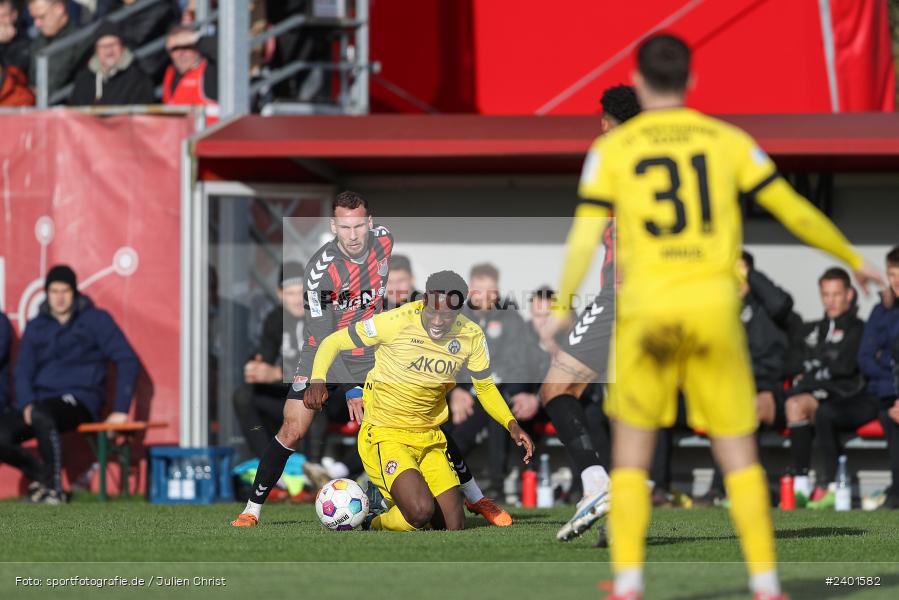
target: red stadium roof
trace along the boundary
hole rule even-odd
[[[421,173],[577,173],[589,144],[599,132],[598,117],[584,116],[375,115],[371,116],[270,117],[246,116],[214,129],[195,142],[195,153],[199,160],[199,178],[205,180],[270,181],[321,181],[347,172],[390,174]],[[851,114],[737,115],[722,117],[750,132],[784,170],[827,171],[886,171],[899,169],[899,115],[884,113],[859,113]]]

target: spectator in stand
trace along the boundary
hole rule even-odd
[[[77,25],[70,17],[64,0],[28,0],[28,10],[40,34],[31,42],[30,55],[31,59],[29,75],[29,81],[32,86],[37,86],[37,60],[39,52],[77,31]],[[82,65],[91,44],[87,41],[51,57],[48,68],[48,88],[51,94],[72,82],[76,73]]]
[[[419,300],[423,294],[416,289],[414,276],[412,272],[410,259],[406,256],[393,254],[390,259],[388,279],[386,287],[385,302],[385,310],[390,310],[411,301]]]
[[[219,112],[217,83],[218,77],[214,57],[214,44],[209,44],[207,40],[201,40],[198,33],[189,26],[178,25],[171,29],[166,38],[166,49],[173,63],[165,71],[162,94],[163,103],[175,105],[201,105],[206,107],[207,115],[207,123],[212,124],[217,120]]]
[[[50,269],[45,280],[46,299],[35,318],[29,321],[20,344],[15,367],[14,386],[19,411],[5,417],[0,424],[0,460],[20,469],[32,482],[27,490],[30,501],[58,505],[65,501],[61,483],[62,453],[59,434],[76,428],[80,424],[99,420],[103,411],[108,365],[114,363],[116,371],[114,408],[105,421],[112,423],[126,422],[140,367],[138,359],[124,335],[108,313],[95,307],[90,299],[78,292],[75,272],[68,266],[58,265]],[[41,460],[19,446],[22,442],[36,436]]]
[[[35,97],[28,86],[26,75],[15,66],[7,65],[0,58],[0,107],[14,107],[33,106],[35,103]]]
[[[23,75],[27,76],[30,66],[30,47],[31,43],[24,28],[19,27],[18,21],[19,15],[15,0],[0,0],[0,63],[16,67]]]
[[[471,268],[469,286],[469,299],[462,313],[481,327],[486,336],[490,358],[491,374],[498,388],[514,412],[535,414],[540,403],[529,382],[538,378],[528,360],[523,360],[522,351],[530,347],[529,327],[512,301],[501,299],[498,285],[500,272],[492,264],[479,264]],[[454,427],[452,434],[463,455],[467,455],[474,446],[479,435],[486,426],[488,433],[490,490],[486,495],[502,493],[508,447],[508,435],[500,424],[495,424],[475,399],[472,386],[459,385],[450,392],[449,403]],[[524,409],[525,405],[532,406],[531,412]]]
[[[95,37],[95,53],[83,70],[76,77],[70,103],[77,106],[98,105],[128,105],[153,104],[155,101],[152,82],[137,64],[131,51],[125,46],[119,27],[110,21],[104,21],[97,30]]]
[[[793,298],[761,272],[755,269],[754,257],[744,250],[739,266],[744,278],[740,291],[743,302],[741,317],[746,330],[756,388],[757,412],[760,425],[770,427],[778,431],[783,429],[786,423],[783,382],[787,374],[786,362],[789,345],[789,332],[793,303]],[[701,506],[719,505],[725,497],[724,487],[720,472],[716,465],[712,486],[709,492],[694,501]]]
[[[0,307],[0,415],[3,415],[10,406],[10,393],[9,370],[10,354],[13,336],[12,328],[9,320]]]
[[[303,264],[288,261],[281,268],[277,293],[281,303],[273,308],[266,317],[263,326],[259,349],[244,367],[244,384],[236,391],[233,399],[234,407],[244,433],[244,437],[254,456],[260,457],[281,425],[284,402],[289,386],[284,381],[284,370],[292,371],[299,358],[304,340],[304,305]]]
[[[882,294],[882,301],[873,309],[864,329],[858,356],[860,370],[867,380],[867,393],[880,399],[879,416],[888,444],[892,481],[886,495],[884,506],[888,508],[899,508],[899,387],[896,383],[895,373],[897,369],[894,351],[899,343],[899,306],[896,301],[899,291],[899,246],[892,249],[886,256],[886,270],[889,286]]]
[[[177,0],[166,0],[166,1],[154,3],[131,15],[119,24],[123,40],[135,50],[165,35],[173,25],[178,24],[180,10]],[[164,52],[160,51],[141,58],[136,58],[137,62],[143,71],[155,82],[160,82],[169,63],[168,58]],[[104,15],[135,4],[139,0],[106,0],[107,5],[102,13]]]
[[[796,472],[795,485],[798,506],[804,505],[808,498],[808,508],[833,508],[835,501],[835,479],[839,450],[838,431],[854,429],[878,416],[878,400],[866,393],[864,377],[859,369],[858,356],[865,323],[857,317],[856,297],[848,272],[841,268],[836,267],[826,270],[819,280],[819,289],[825,312],[824,319],[805,325],[803,341],[803,372],[795,378],[793,387],[787,392],[786,417],[790,432],[792,463]],[[811,496],[808,476],[811,460],[813,424],[816,428],[824,457],[824,473]]]

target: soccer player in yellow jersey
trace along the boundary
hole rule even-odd
[[[464,519],[458,478],[446,454],[446,439],[439,426],[449,418],[445,394],[456,385],[456,376],[466,364],[479,399],[488,414],[507,429],[514,442],[525,449],[524,462],[528,463],[533,452],[533,442],[518,424],[492,380],[486,339],[481,328],[460,313],[469,292],[465,282],[457,273],[442,271],[428,277],[424,299],[380,314],[328,336],[322,342],[314,362],[310,387],[303,400],[308,408],[320,410],[327,397],[325,375],[339,351],[375,346],[375,366],[368,374],[364,387],[364,416],[358,439],[358,447],[366,472],[391,506],[369,523],[372,529],[407,531],[422,529],[429,524],[436,529],[458,530],[464,527]]]
[[[583,199],[569,236],[558,309],[563,310],[582,279],[601,234],[602,218],[614,210],[621,275],[616,318],[616,352],[610,359],[616,374],[605,409],[614,422],[609,527],[614,584],[612,599],[642,598],[645,536],[650,516],[650,494],[646,481],[658,429],[673,425],[678,387],[685,391],[690,425],[709,433],[714,455],[724,473],[731,514],[750,573],[750,586],[757,600],[783,598],[777,574],[767,481],[757,456],[755,394],[745,335],[739,316],[737,263],[743,241],[738,193],[748,192],[799,238],[850,264],[860,285],[882,281],[832,223],[779,177],[772,161],[744,131],[683,106],[690,75],[690,50],[679,38],[661,33],[646,39],[638,49],[634,82],[643,112],[597,140],[589,150],[578,191]]]

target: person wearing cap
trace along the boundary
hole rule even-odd
[[[119,25],[107,20],[99,26],[94,37],[94,54],[83,69],[76,76],[70,104],[75,106],[98,105],[113,105],[154,104],[155,100],[152,82],[147,74],[142,71],[130,49],[126,47]]]
[[[116,366],[115,398],[112,410],[105,421],[115,423],[126,422],[140,367],[138,358],[121,330],[106,311],[95,307],[90,298],[78,292],[76,274],[67,265],[55,265],[45,277],[46,300],[42,303],[36,316],[28,322],[19,347],[14,373],[14,387],[17,410],[0,421],[0,460],[17,468],[32,482],[27,489],[30,501],[60,505],[66,498],[61,486],[62,451],[59,434],[76,429],[81,423],[98,421],[102,417],[106,395],[106,375],[110,362]],[[39,458],[21,448],[20,443],[31,438],[37,438]]]
[[[294,262],[287,262],[282,266],[278,282],[278,296],[280,303],[269,312],[264,320],[259,347],[244,366],[244,385],[238,388],[233,397],[234,408],[248,444],[254,456],[260,457],[281,425],[284,399],[289,387],[284,381],[284,364],[293,365],[297,363],[304,343],[304,265]]]

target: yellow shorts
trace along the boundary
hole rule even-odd
[[[372,482],[376,484],[386,499],[393,503],[389,491],[394,481],[404,470],[413,469],[421,473],[432,494],[436,497],[448,490],[459,485],[459,479],[446,454],[447,444],[445,436],[439,428],[422,431],[415,431],[379,426],[363,423],[358,435],[358,450],[366,472]]]
[[[611,385],[606,411],[609,416],[637,428],[655,429],[673,426],[676,418],[678,388],[684,392],[689,426],[713,436],[740,436],[753,433],[758,425],[755,401],[756,393],[744,328],[735,307],[707,307],[696,311],[680,311],[676,314],[642,314],[620,317],[616,323],[615,352],[612,359],[615,363],[616,383]]]

